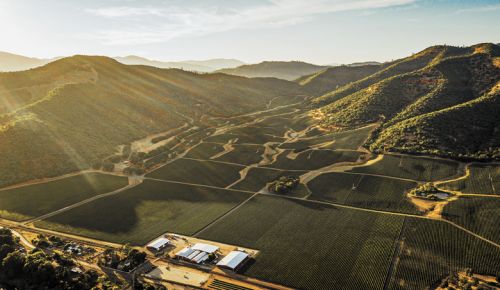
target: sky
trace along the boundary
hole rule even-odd
[[[485,42],[500,43],[500,0],[466,1],[433,0],[210,0],[44,0],[0,0],[0,50],[32,57],[47,58],[80,54],[115,56],[137,55],[157,60],[172,61],[192,59],[235,58],[251,64],[265,60],[300,60],[317,64],[348,63],[363,61],[387,61],[410,55],[432,45],[444,44],[462,46]]]

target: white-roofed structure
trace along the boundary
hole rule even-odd
[[[202,251],[208,253],[213,253],[219,250],[219,247],[217,246],[201,243],[197,243],[191,247],[193,250],[197,250]]]
[[[248,260],[249,256],[247,253],[240,251],[232,251],[221,260],[217,263],[217,266],[235,271],[244,264],[244,262]]]
[[[207,244],[198,243],[190,247],[186,247],[175,254],[176,258],[194,263],[200,264],[206,261],[210,258],[210,254],[213,254],[219,250],[219,247]]]
[[[147,249],[151,251],[156,251],[156,252],[160,251],[164,249],[170,244],[170,240],[164,237],[161,237],[153,241],[146,246]]]

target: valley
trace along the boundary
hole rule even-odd
[[[80,56],[60,60],[32,71],[0,74],[0,96],[24,96],[21,102],[5,105],[0,118],[0,186],[0,225],[14,230],[24,244],[32,244],[35,235],[51,235],[92,247],[115,250],[126,246],[147,253],[143,264],[124,274],[125,280],[141,279],[181,287],[178,273],[195,276],[202,289],[422,289],[439,285],[448,275],[473,269],[475,274],[493,278],[500,275],[499,194],[500,165],[497,160],[498,142],[494,127],[499,124],[491,113],[498,104],[498,68],[484,64],[499,57],[497,45],[484,45],[486,52],[448,47],[429,49],[405,59],[383,64],[338,69],[330,69],[293,82],[268,78],[246,78],[221,74],[202,74],[140,66],[127,66],[105,58]],[[178,259],[172,247],[153,252],[146,247],[158,238],[187,239],[234,249],[253,249],[247,263],[235,272],[223,270],[212,262],[197,264]],[[467,126],[455,136],[455,142],[443,142],[441,124],[431,121],[444,115],[455,118],[476,105],[484,109],[470,116],[480,122],[476,132],[488,132],[473,144],[461,146],[471,140]],[[462,99],[451,99],[444,82],[458,81],[447,68],[465,60],[475,69],[491,71],[487,78],[477,78],[461,87]],[[25,83],[34,80],[48,86],[58,86],[42,94],[29,91]],[[178,276],[171,280],[150,275],[168,266]],[[95,263],[76,259],[83,268],[98,268]],[[86,73],[66,75],[60,72],[80,70]],[[340,70],[341,79],[328,82]]]

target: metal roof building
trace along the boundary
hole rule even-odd
[[[250,257],[247,253],[239,251],[232,251],[230,253],[217,263],[217,266],[230,269],[234,271],[235,271]]]
[[[152,251],[160,251],[164,249],[170,242],[170,240],[164,237],[161,237],[153,241],[146,246],[146,248]]]
[[[174,255],[179,259],[185,260],[191,262],[199,264],[204,262],[209,259],[209,254],[212,254],[219,250],[219,247],[202,243],[198,243],[190,247],[187,247],[181,250]]]

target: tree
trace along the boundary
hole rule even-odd
[[[13,279],[19,277],[23,274],[23,268],[25,261],[25,256],[16,250],[15,252],[9,253],[5,258],[2,263],[2,267],[4,270],[8,278]]]

